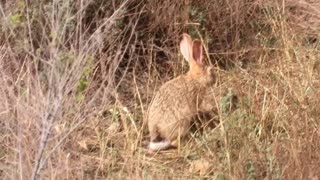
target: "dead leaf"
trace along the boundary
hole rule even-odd
[[[120,124],[116,122],[113,122],[107,129],[108,134],[111,135],[115,134],[119,131],[120,127]]]
[[[86,149],[84,150],[88,150],[88,148],[87,139],[86,141],[85,139],[77,142],[81,148]]]
[[[199,173],[200,176],[204,175],[209,172],[210,166],[210,165],[209,161],[208,161],[204,159],[199,159],[201,160],[196,160],[192,162],[189,170],[192,173]]]

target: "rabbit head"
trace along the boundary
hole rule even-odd
[[[204,65],[203,56],[203,51],[202,42],[198,39],[196,39],[192,40],[191,36],[185,33],[183,33],[181,42],[180,43],[180,50],[184,58],[188,63],[190,68],[188,73],[187,74],[188,78],[194,79],[205,86],[212,85],[215,81],[215,79],[214,70],[212,66],[206,66]]]

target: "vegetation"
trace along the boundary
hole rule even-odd
[[[320,31],[320,2],[311,0],[238,0],[234,1],[222,0],[164,0],[160,1],[132,0],[65,0],[43,1],[5,0],[0,3],[0,142],[0,179],[127,179],[174,179],[178,178],[241,179],[320,179],[320,173]],[[144,145],[148,138],[148,133],[143,123],[143,118],[154,93],[163,83],[185,72],[188,68],[181,56],[178,45],[184,31],[196,38],[200,38],[205,45],[206,63],[215,65],[217,82],[207,94],[207,103],[212,106],[212,111],[204,112],[207,116],[199,116],[188,137],[177,149],[149,155]]]

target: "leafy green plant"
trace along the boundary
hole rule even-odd
[[[85,92],[88,87],[90,83],[90,76],[93,69],[93,59],[89,60],[87,65],[84,68],[81,76],[78,82],[78,84],[76,88],[76,98],[78,102],[82,102],[85,98]]]

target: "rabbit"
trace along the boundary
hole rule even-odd
[[[150,135],[150,140],[148,145],[148,149],[153,152],[167,149],[171,147],[175,147],[178,139],[186,135],[191,125],[192,117],[198,113],[198,105],[202,102],[204,93],[215,81],[214,71],[212,66],[205,66],[203,60],[203,49],[201,41],[198,39],[192,40],[191,36],[183,32],[181,43],[180,41],[180,50],[184,58],[189,63],[189,71],[185,74],[183,74],[167,82],[161,86],[151,102],[147,114],[147,124]]]

